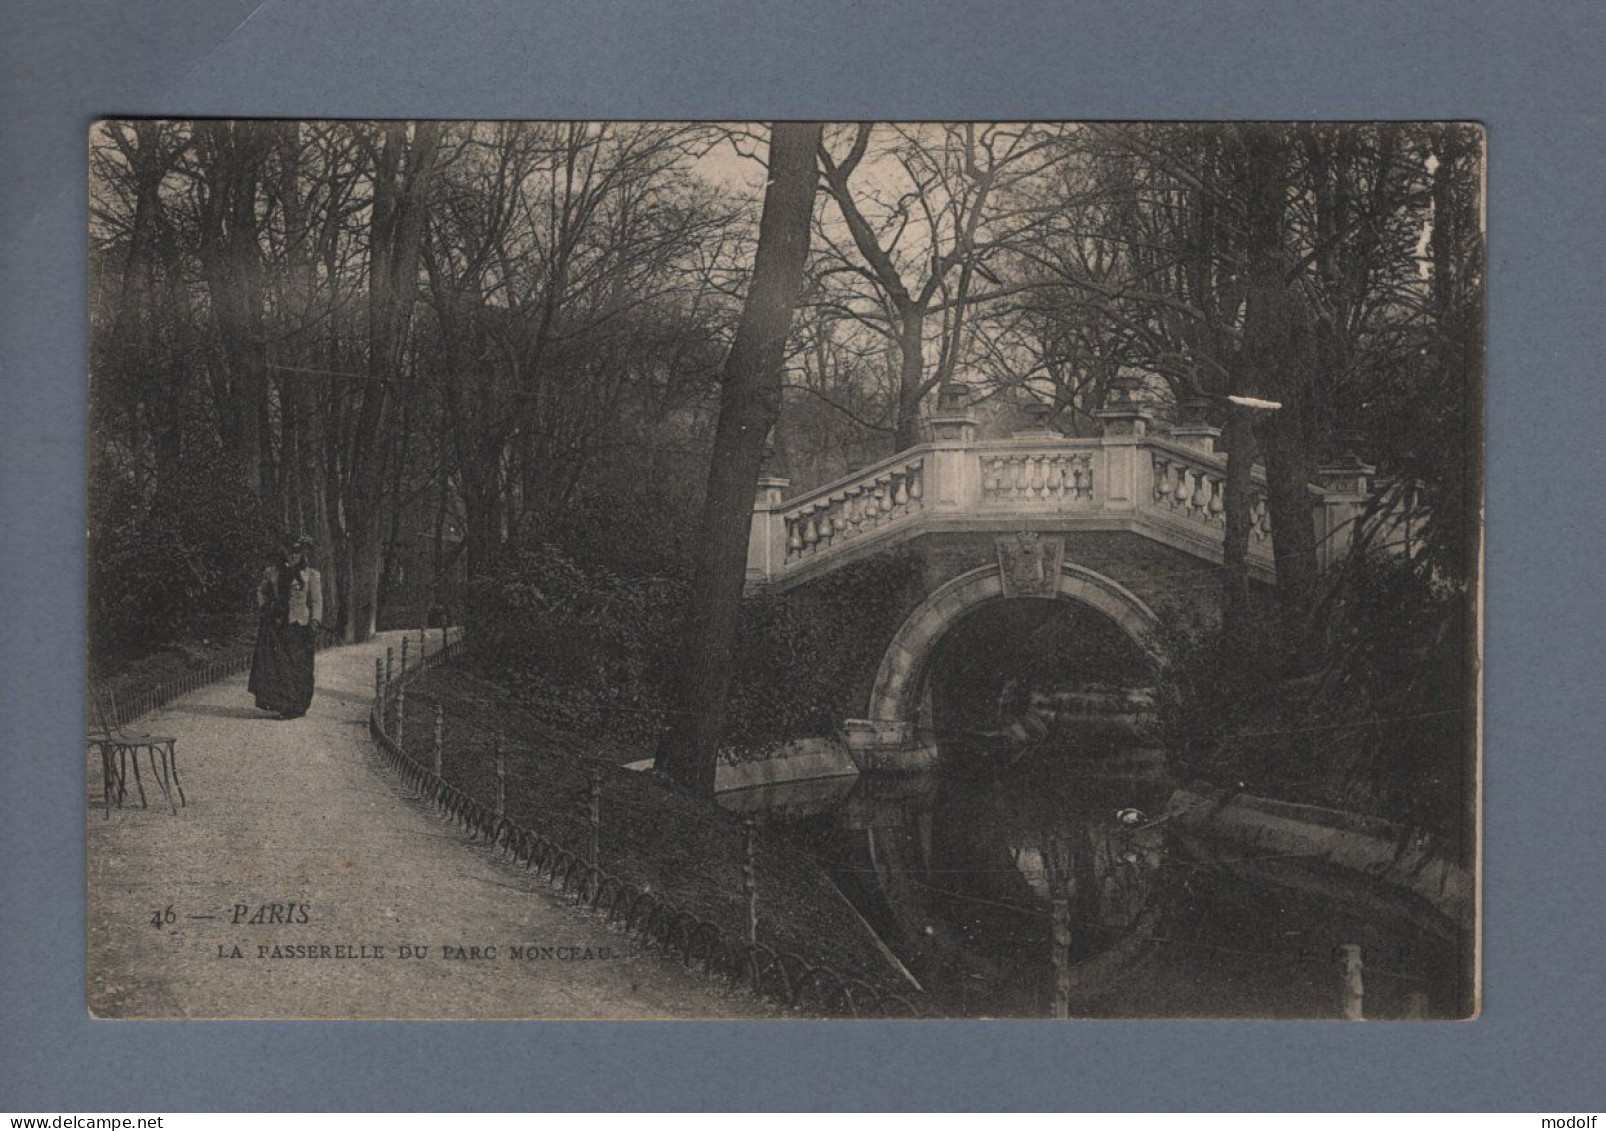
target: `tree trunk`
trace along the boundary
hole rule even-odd
[[[1222,582],[1222,632],[1229,645],[1242,645],[1246,642],[1249,607],[1248,548],[1251,529],[1250,515],[1251,509],[1252,466],[1255,455],[1254,433],[1249,410],[1235,405],[1229,408],[1224,435],[1227,463],[1224,491],[1225,537]]]
[[[465,515],[464,534],[467,572],[471,580],[480,580],[489,574],[496,564],[502,549],[501,529],[502,525],[501,494],[494,480],[487,485],[465,478],[462,499]]]
[[[1303,369],[1295,311],[1285,281],[1285,205],[1288,178],[1287,157],[1279,128],[1245,126],[1246,232],[1249,259],[1243,348],[1252,387],[1282,406],[1262,420],[1259,437],[1265,457],[1278,598],[1292,625],[1300,624],[1313,591],[1316,573],[1313,505],[1308,489],[1311,470],[1303,432]]]
[[[274,503],[271,470],[264,458],[267,441],[267,371],[260,236],[256,202],[267,140],[263,124],[208,121],[197,124],[207,186],[201,205],[200,256],[226,371],[219,412],[223,439],[239,463],[252,488],[269,508]]]
[[[417,123],[410,144],[405,123],[389,123],[374,174],[374,199],[370,229],[368,378],[353,435],[343,518],[348,530],[351,575],[345,639],[353,644],[370,638],[375,628],[384,525],[382,521],[386,465],[391,449],[388,427],[393,398],[390,389],[403,380],[403,359],[411,311],[417,294],[418,266],[428,188],[437,158],[442,127],[440,122]]]
[[[655,766],[681,786],[702,795],[713,796],[716,761],[732,674],[753,502],[765,441],[779,414],[785,345],[795,303],[803,285],[817,175],[816,152],[823,128],[818,124],[781,122],[773,125],[767,188],[751,285],[721,379],[721,399],[701,529],[701,552],[695,568],[673,698],[676,713],[657,750]]]
[[[376,516],[374,520],[357,524],[350,537],[350,547],[345,634],[346,640],[365,641],[371,638],[376,630],[382,543],[381,525]]]
[[[924,364],[923,359],[924,312],[907,310],[903,313],[898,342],[900,365],[898,403],[894,442],[896,451],[903,451],[920,443],[920,410],[923,397]]]

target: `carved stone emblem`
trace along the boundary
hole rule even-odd
[[[1046,538],[1034,532],[1021,532],[996,539],[996,543],[1004,596],[1008,598],[1019,597],[1053,597],[1057,590],[1057,581],[1063,557],[1063,537]]]

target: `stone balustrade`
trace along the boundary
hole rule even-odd
[[[750,540],[747,574],[750,587],[798,583],[843,562],[925,533],[1105,530],[1135,531],[1210,561],[1220,562],[1225,533],[1225,455],[1215,452],[1212,438],[1148,435],[1146,415],[1139,411],[1108,410],[1102,437],[1067,438],[1040,427],[1005,439],[977,441],[974,420],[960,409],[932,420],[932,440],[796,497],[785,499],[786,480],[761,480]],[[1347,544],[1345,521],[1363,500],[1353,477],[1343,482],[1344,494],[1313,486],[1314,516],[1325,563]],[[1272,575],[1272,543],[1263,472],[1256,468],[1251,485],[1250,568],[1266,580]]]
[[[1164,514],[1195,524],[1221,527],[1224,538],[1226,477],[1225,458],[1212,456],[1200,459],[1197,453],[1181,455],[1173,448],[1151,450],[1153,493],[1153,506]],[[1257,468],[1251,488],[1250,527],[1251,550],[1270,541],[1270,518],[1267,506],[1263,474]]]
[[[924,486],[924,455],[911,453],[880,464],[849,481],[835,483],[789,503],[777,516],[785,535],[783,562],[790,563],[846,545],[855,538],[904,522],[923,510]]]
[[[1012,503],[1020,501],[1050,501],[1067,504],[1091,503],[1093,496],[1092,452],[1036,449],[1023,452],[981,452],[981,502],[986,503]]]

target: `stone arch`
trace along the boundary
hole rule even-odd
[[[938,588],[910,613],[891,641],[880,664],[870,696],[867,720],[878,725],[907,723],[915,717],[914,700],[920,693],[924,675],[937,645],[958,618],[983,603],[1004,597],[1000,568],[995,562],[964,573]],[[1054,595],[1059,599],[1079,602],[1109,616],[1143,652],[1159,663],[1163,661],[1154,633],[1160,621],[1143,601],[1119,584],[1094,571],[1069,563],[1062,563]]]

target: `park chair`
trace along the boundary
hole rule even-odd
[[[89,688],[91,715],[86,743],[100,753],[103,775],[104,818],[108,818],[113,799],[120,808],[125,798],[128,769],[132,765],[134,778],[142,807],[147,804],[139,762],[141,752],[145,752],[150,765],[153,781],[160,786],[174,814],[178,812],[173,795],[176,790],[179,804],[187,804],[177,770],[175,737],[126,730],[117,718],[114,696],[103,695],[98,686],[91,681]]]

